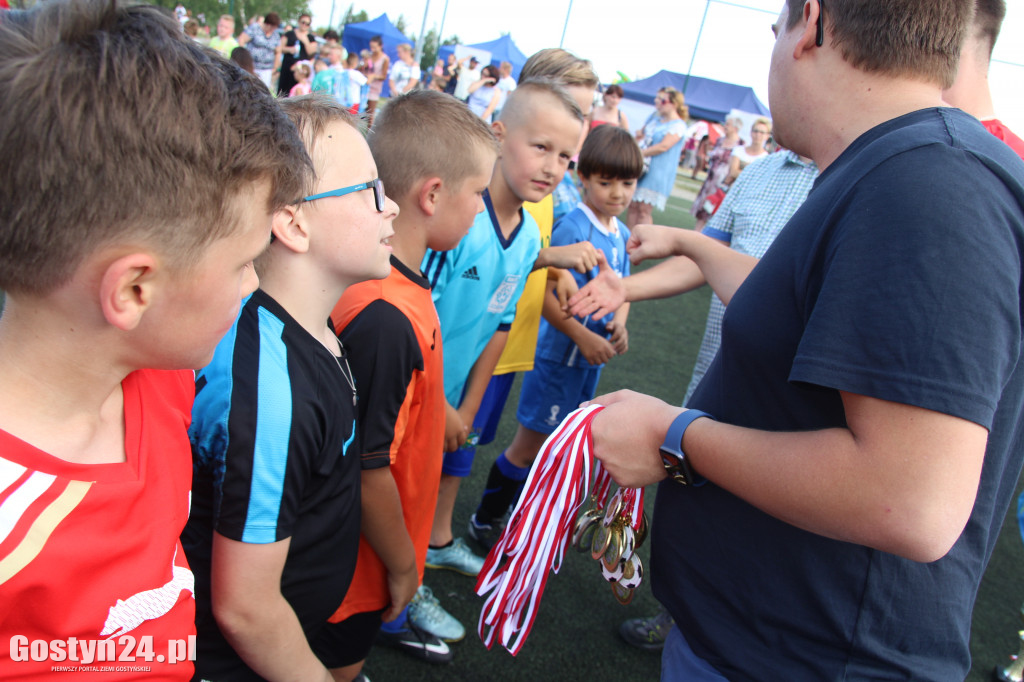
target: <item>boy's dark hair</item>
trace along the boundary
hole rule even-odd
[[[8,161],[0,165],[0,290],[43,295],[69,281],[86,257],[99,249],[131,244],[156,249],[174,267],[186,268],[196,262],[206,246],[238,229],[234,197],[257,181],[270,184],[269,211],[294,200],[309,171],[309,160],[294,129],[260,81],[185,37],[178,23],[158,7],[144,5],[120,7],[108,0],[71,0],[40,3],[28,11],[6,11],[0,24],[0,156]]]
[[[643,169],[643,157],[637,142],[629,132],[616,125],[600,125],[589,132],[580,152],[577,170],[580,177],[588,178],[594,176],[612,179],[622,179],[626,180],[639,178]]]
[[[961,48],[973,14],[975,0],[888,0],[884,2],[873,0],[829,0],[823,3],[825,34],[840,51],[844,59],[854,67],[866,72],[921,79],[949,88],[955,80]],[[788,0],[788,30],[801,19],[806,0]]]
[[[340,37],[336,30],[332,29],[328,29],[323,35],[324,41],[334,40],[340,42]]]
[[[448,94],[429,90],[415,90],[389,100],[387,107],[376,114],[368,140],[387,194],[402,203],[416,182],[431,176],[438,176],[452,189],[458,188],[465,179],[476,171],[480,148],[498,152],[498,144],[489,127],[461,101]]]

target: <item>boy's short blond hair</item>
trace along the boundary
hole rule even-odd
[[[313,195],[317,178],[325,169],[329,162],[344,163],[344,159],[329,159],[318,151],[320,141],[328,125],[335,122],[341,121],[359,130],[358,120],[332,96],[322,92],[306,95],[286,98],[280,101],[281,108],[295,126],[309,156],[312,160],[314,172],[309,176],[306,184],[301,188],[300,197]]]
[[[481,149],[498,153],[498,144],[489,127],[462,102],[448,94],[429,90],[414,90],[391,100],[375,117],[368,141],[387,194],[400,203],[414,187],[415,183],[428,177],[438,176],[451,189],[457,189],[467,177],[479,171],[477,165]]]
[[[520,82],[543,77],[553,78],[564,87],[582,86],[594,89],[599,85],[599,79],[590,61],[582,59],[561,48],[548,48],[539,51],[531,56],[527,61],[519,75]]]
[[[510,129],[520,124],[530,113],[534,104],[538,98],[545,97],[552,103],[559,106],[583,125],[585,117],[577,102],[568,92],[559,80],[546,78],[533,78],[521,81],[515,90],[510,92],[500,115],[500,121]]]
[[[28,11],[6,11],[0,21],[0,156],[6,160],[0,167],[0,288],[10,292],[45,295],[70,280],[85,259],[100,249],[124,245],[154,249],[173,266],[186,268],[197,261],[206,246],[238,229],[234,197],[258,181],[269,181],[268,211],[294,201],[310,165],[295,129],[259,81],[183,36],[180,25],[156,6],[121,6],[109,0],[69,0],[40,3]]]

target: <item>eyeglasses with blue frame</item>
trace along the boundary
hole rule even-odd
[[[374,201],[376,210],[380,213],[384,213],[384,206],[386,198],[383,184],[379,177],[366,182],[343,188],[304,197],[301,201],[306,202],[332,197],[339,197],[352,193],[368,189],[373,189]]]

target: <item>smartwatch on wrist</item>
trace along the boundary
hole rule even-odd
[[[714,419],[710,414],[697,410],[689,409],[679,415],[672,423],[669,428],[664,441],[660,448],[661,459],[670,478],[683,485],[690,486],[699,486],[706,482],[704,478],[695,473],[681,447],[682,438],[685,431],[694,420],[704,417]]]

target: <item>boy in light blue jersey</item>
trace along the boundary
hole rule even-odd
[[[445,252],[427,251],[422,268],[431,285],[441,324],[445,362],[444,389],[449,404],[446,425],[446,452],[439,495],[426,565],[476,576],[484,561],[452,535],[451,523],[459,482],[470,473],[474,449],[461,449],[503,348],[527,277],[534,268],[541,248],[538,225],[522,207],[524,201],[538,202],[550,193],[561,179],[578,144],[584,121],[578,105],[560,86],[551,81],[540,79],[523,82],[510,96],[493,130],[502,147],[484,202],[486,210],[479,214],[469,233],[455,249]]]
[[[599,319],[566,317],[549,284],[539,332],[534,369],[524,375],[517,416],[519,427],[514,441],[497,459],[490,472],[480,504],[469,525],[470,535],[488,550],[501,532],[501,520],[524,482],[530,466],[549,434],[582,402],[593,398],[604,363],[614,356],[626,352],[628,345],[626,326],[629,303]],[[609,267],[623,277],[629,275],[629,260],[625,251],[630,232],[617,217],[631,202],[644,163],[640,149],[628,132],[616,126],[601,126],[591,131],[582,147],[578,169],[584,190],[583,201],[554,225],[551,245],[558,246],[588,241],[602,253]],[[572,273],[580,287],[598,274],[596,267],[585,274]]]

